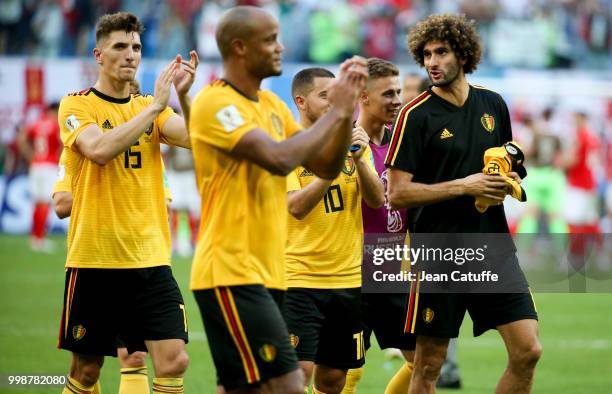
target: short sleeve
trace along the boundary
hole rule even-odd
[[[61,100],[58,115],[58,121],[60,128],[60,135],[63,145],[68,148],[72,148],[79,134],[88,126],[96,123],[93,109],[91,109],[88,103],[79,96],[66,96]]]
[[[58,172],[56,180],[54,184],[51,196],[59,192],[72,192],[71,183],[71,175],[67,169],[68,167],[66,161],[66,151],[64,150],[61,155],[59,161]]]
[[[172,108],[168,106],[156,117],[155,123],[156,122],[157,123],[157,127],[161,130],[168,119],[176,114]]]
[[[298,171],[303,170],[303,167],[297,167],[296,169],[288,174],[286,178],[287,188],[287,192],[301,190],[301,185],[299,181],[298,172]]]
[[[385,166],[389,168],[396,168],[414,174],[416,171],[422,155],[423,149],[423,135],[422,122],[417,115],[409,111],[400,111],[393,125],[393,132],[385,160]]]
[[[155,133],[160,136],[160,141],[166,144],[168,143],[161,132],[165,123],[173,116],[177,115],[178,116],[175,112],[170,106],[166,106],[166,108],[159,114],[157,116],[154,120],[153,124]],[[147,95],[145,96],[140,96],[137,98],[144,100],[147,107],[152,104],[154,100],[154,96]]]
[[[197,141],[201,141],[225,151],[231,151],[244,135],[258,127],[249,111],[236,101],[232,100],[231,96],[218,95],[221,97],[215,97],[211,94],[202,94],[197,96],[192,105],[189,127],[191,139]]]

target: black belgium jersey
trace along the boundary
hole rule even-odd
[[[413,182],[432,184],[453,180],[483,171],[483,155],[486,149],[499,146],[512,139],[512,134],[509,113],[505,103],[499,94],[481,87],[470,85],[468,98],[462,107],[457,107],[438,96],[430,89],[402,107],[393,125],[393,135],[385,162],[386,166],[396,168],[413,174]],[[509,233],[508,227],[502,205],[490,207],[485,213],[479,213],[474,206],[475,198],[470,196],[463,196],[410,210],[411,231],[419,233]]]

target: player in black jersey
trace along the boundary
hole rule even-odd
[[[428,73],[432,87],[402,107],[394,123],[392,139],[385,163],[390,168],[389,201],[393,209],[409,208],[411,233],[445,233],[447,238],[459,236],[449,233],[477,233],[481,238],[501,233],[502,242],[497,243],[494,252],[495,260],[503,262],[500,266],[514,274],[513,290],[486,294],[463,292],[423,292],[425,284],[417,281],[412,283],[406,331],[417,334],[415,366],[409,394],[435,392],[435,385],[444,361],[449,339],[457,337],[466,309],[474,321],[474,335],[479,335],[489,329],[497,329],[504,340],[510,361],[497,387],[497,393],[528,393],[531,388],[535,366],[541,354],[536,310],[528,286],[515,255],[516,250],[510,237],[502,203],[508,191],[502,177],[482,174],[483,154],[488,148],[500,146],[513,139],[507,106],[499,94],[478,86],[468,84],[465,75],[476,69],[482,50],[473,22],[459,16],[434,15],[421,22],[409,33],[408,42],[414,58]],[[496,204],[482,214],[474,208],[474,198],[478,197],[486,197]],[[512,177],[519,182],[521,178],[513,172]]]

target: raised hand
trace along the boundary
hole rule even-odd
[[[368,72],[367,71],[367,61],[361,57],[356,56],[342,63],[340,67],[339,77],[335,83],[330,87],[329,96],[330,103],[344,113],[345,116],[350,116],[353,114],[359,95],[363,90],[367,81]]]
[[[360,160],[363,155],[365,151],[365,147],[369,144],[369,137],[366,132],[362,127],[359,126],[353,129],[351,146],[360,146],[359,150],[352,152],[352,157],[356,160]]]
[[[190,61],[183,60],[181,55],[177,55],[175,60],[179,68],[173,82],[176,89],[177,95],[182,96],[187,95],[195,79],[197,68],[199,64],[199,58],[196,51],[192,50],[190,53]]]
[[[153,104],[157,106],[159,111],[163,110],[167,106],[170,95],[170,89],[172,82],[176,76],[176,75],[181,64],[177,64],[176,59],[166,66],[159,76],[155,83],[154,94],[154,99]]]

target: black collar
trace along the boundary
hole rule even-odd
[[[122,104],[128,103],[131,99],[131,95],[125,98],[117,98],[109,96],[99,91],[92,87],[91,90],[95,95],[102,99],[113,103]]]
[[[251,101],[258,102],[259,100],[257,96],[254,98],[250,96],[243,92],[230,82],[227,80],[222,78],[221,80],[228,84],[228,85],[241,95]]]

